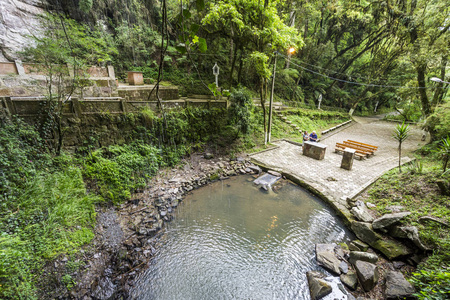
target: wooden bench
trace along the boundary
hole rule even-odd
[[[367,157],[369,155],[365,152],[360,150],[354,149],[356,150],[355,154],[355,158],[356,157],[361,160]],[[343,152],[346,148],[350,148],[352,147],[348,147],[341,143],[336,143],[335,151],[336,153],[341,152]]]
[[[362,151],[367,152],[368,155],[372,155],[374,154],[374,150],[373,149],[358,145],[355,144],[347,141],[343,141],[345,142],[341,143],[347,147],[358,150]]]
[[[347,140],[347,142],[357,144],[355,145],[359,145],[367,148],[373,149],[374,151],[378,150],[378,146],[374,146],[369,144],[359,142],[351,140]]]

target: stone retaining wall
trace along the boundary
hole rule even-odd
[[[156,90],[157,89],[153,90],[154,86],[152,84],[147,86],[120,86],[117,91],[118,92],[118,96],[123,98],[128,101],[157,101],[156,94]],[[162,100],[174,100],[179,99],[178,87],[173,86],[167,87],[160,86],[159,91],[159,95]]]
[[[144,106],[156,111],[158,110],[158,101],[128,101],[120,97],[87,97],[82,100],[77,98],[72,98],[64,104],[63,112],[66,117],[81,117],[82,115],[99,114],[122,114],[130,112],[139,112]],[[47,100],[44,96],[37,97],[0,97],[1,107],[5,110],[8,115],[16,115],[20,117],[36,117],[40,115],[43,107]],[[202,100],[193,100],[177,99],[179,100],[160,101],[165,109],[177,109],[189,107],[199,107],[207,109],[214,108],[227,108],[228,104],[227,100],[208,101]]]

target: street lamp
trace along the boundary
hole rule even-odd
[[[442,79],[436,77],[432,77],[431,79],[430,77],[430,80],[436,82],[441,83],[445,83],[450,84],[450,82],[443,81]]]

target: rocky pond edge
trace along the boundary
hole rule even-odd
[[[357,206],[360,211],[368,208],[366,206],[349,198],[346,206],[325,195],[294,175],[280,170],[274,170],[255,161],[251,157],[232,159],[222,157],[216,158],[210,153],[194,154],[194,159],[187,159],[183,167],[164,171],[152,180],[146,190],[133,195],[132,199],[118,207],[103,207],[98,209],[98,223],[95,230],[96,234],[93,242],[75,258],[62,257],[44,269],[46,273],[53,272],[73,276],[75,284],[69,288],[60,283],[54,291],[55,298],[92,299],[128,299],[136,280],[142,272],[147,269],[149,261],[159,246],[163,231],[163,224],[172,220],[174,211],[185,195],[195,189],[218,180],[225,180],[230,177],[242,174],[259,174],[261,170],[279,172],[281,176],[310,191],[319,197],[333,209],[346,225],[359,239],[347,247],[335,244],[331,252],[338,261],[347,263],[350,274],[356,271],[358,283],[362,282],[355,265],[348,262],[352,251],[375,253],[370,247],[379,251],[392,261],[399,260],[409,257],[409,265],[417,264],[421,257],[415,259],[413,253],[418,251],[392,238],[387,238],[388,229],[380,233],[380,228],[374,229],[373,221],[358,219],[351,210]],[[328,275],[316,273],[307,275],[311,293],[316,289],[310,284],[319,282],[321,287],[318,294],[312,295],[312,299],[320,299],[328,294],[328,285],[322,285]],[[362,295],[369,296],[379,292],[380,286],[386,286],[387,272],[381,272],[383,276],[376,278],[380,283],[370,294],[363,290]],[[317,250],[321,246],[316,245],[316,256],[319,262],[329,273],[346,277],[347,273],[337,274],[319,258],[323,256]],[[68,266],[71,260],[82,265],[78,270],[68,273]],[[379,267],[375,264],[368,269],[373,270],[372,281]],[[397,228],[404,238],[408,239],[408,231]],[[391,230],[399,219],[385,227]],[[397,272],[392,278],[403,277],[401,273]],[[395,273],[392,262],[389,267]],[[396,263],[401,268],[406,264]],[[347,294],[349,299],[353,299],[351,294]],[[332,245],[324,248],[331,249]],[[341,279],[348,288],[352,289]],[[337,249],[343,249],[343,253]]]

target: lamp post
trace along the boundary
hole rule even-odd
[[[432,77],[431,79],[430,77],[430,80],[436,82],[441,83],[445,83],[450,84],[450,82],[443,81],[442,79],[436,77]]]
[[[277,58],[277,53],[275,50],[274,55],[275,55],[273,72],[272,79],[272,83],[270,99],[269,106],[269,115],[268,126],[267,139],[266,143],[270,143],[271,138],[271,134],[272,116],[273,96],[274,92],[275,74],[276,70]]]
[[[216,62],[215,65],[213,67],[213,73],[215,76],[215,80],[216,88],[218,88],[218,77],[220,68],[219,67]]]

